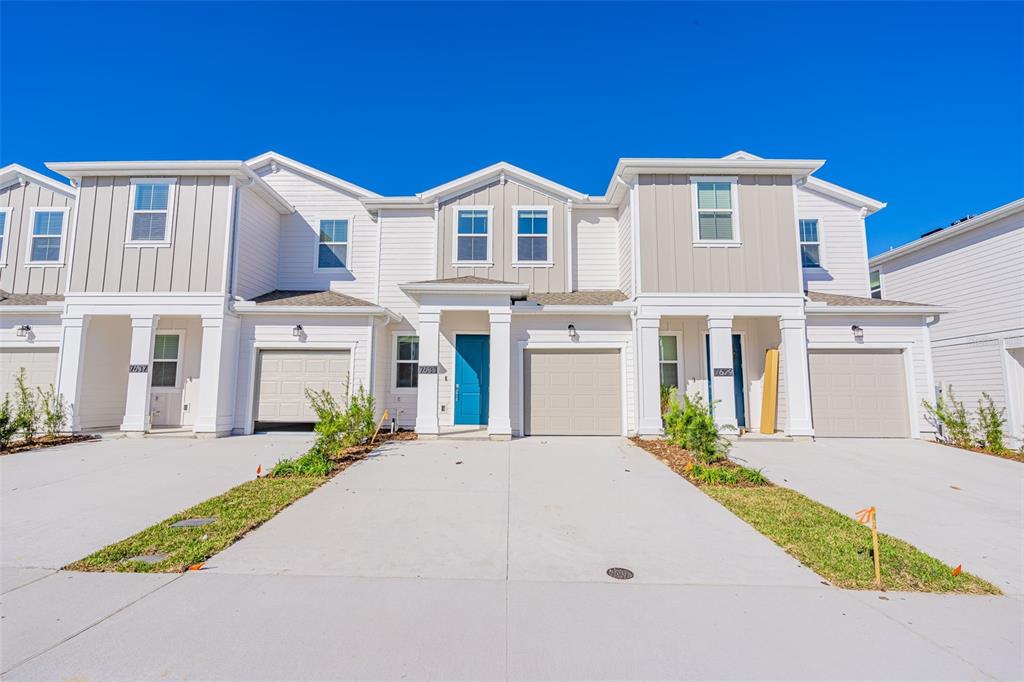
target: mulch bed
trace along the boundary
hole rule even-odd
[[[645,439],[635,436],[630,438],[633,443],[656,457],[676,473],[696,486],[701,487],[708,484],[702,481],[694,479],[690,474],[690,467],[698,462],[689,451],[662,439]],[[737,464],[727,458],[710,466],[725,468],[742,468]],[[753,485],[745,483],[729,484],[733,487],[741,487]]]
[[[966,448],[938,441],[929,441],[939,445],[957,449],[966,450],[977,453],[1024,463],[1024,455],[1021,451],[1007,450],[1001,453],[994,452],[977,446],[967,447]]]
[[[0,450],[0,456],[15,454],[22,452],[94,440],[98,440],[100,436],[92,434],[70,434],[53,437],[47,436],[41,436],[28,443],[21,441],[10,444],[6,449]]]

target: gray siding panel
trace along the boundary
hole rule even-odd
[[[25,263],[31,230],[31,209],[37,207],[73,208],[73,199],[29,181],[26,185],[14,184],[0,190],[0,207],[12,208],[8,215],[4,238],[8,242],[6,265],[0,267],[0,289],[11,293],[24,294],[46,294],[51,295],[63,293],[66,276],[66,265],[70,252],[71,223],[74,219],[73,210],[69,210],[65,221],[63,233],[65,253],[65,267],[26,267]]]

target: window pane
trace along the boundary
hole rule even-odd
[[[410,388],[418,386],[418,363],[404,362],[397,365],[397,379],[396,383],[398,388]]]
[[[815,219],[805,220],[803,219],[799,221],[800,231],[800,240],[804,242],[815,242],[819,241],[818,236],[818,221]]]
[[[819,250],[820,248],[818,244],[801,244],[802,263],[803,267],[820,267],[820,255]]]
[[[33,235],[50,236],[59,236],[61,232],[63,216],[63,212],[49,211],[44,211],[35,213],[35,222],[33,226]]]
[[[679,384],[678,379],[678,365],[675,363],[662,363],[660,367],[661,373],[661,386],[674,386],[678,388]]]
[[[487,234],[487,210],[460,210],[458,213],[458,220],[457,222],[459,234]]]
[[[678,359],[677,350],[677,341],[675,336],[659,336],[659,357],[661,361],[675,361]]]
[[[726,182],[702,182],[697,184],[698,208],[703,209],[731,209],[731,192],[730,183]]]
[[[0,238],[5,234],[5,230],[6,222],[7,212],[0,212]]]
[[[178,353],[180,337],[176,334],[157,334],[154,343],[154,360],[176,360],[178,357]]]
[[[336,245],[320,244],[318,255],[318,268],[344,268],[347,255],[347,245]]]
[[[137,210],[167,210],[169,191],[169,184],[163,183],[138,183],[134,186],[136,191],[135,198],[135,204],[134,208]]]
[[[718,212],[699,213],[699,238],[702,240],[732,240],[732,213]]]
[[[398,360],[418,360],[418,336],[400,336],[398,339]]]
[[[41,262],[54,262],[59,261],[60,253],[60,237],[33,237],[31,260]]]
[[[152,386],[157,387],[174,387],[176,383],[177,361],[160,361],[153,363]]]
[[[871,289],[880,288],[880,271],[870,271],[870,285]]]
[[[533,220],[530,212],[522,211],[518,214],[517,226],[518,234],[522,235],[531,234],[533,233]]]
[[[536,262],[542,262],[547,260],[547,237],[518,237],[517,248],[517,260],[523,262],[535,261]]]
[[[463,261],[485,261],[487,257],[487,237],[464,236],[460,236],[458,240],[458,260]]]
[[[136,213],[133,218],[132,234],[131,238],[135,241],[161,241],[165,239],[166,213]]]
[[[348,220],[320,220],[320,235],[319,239],[321,243],[332,242],[347,242],[348,224]]]

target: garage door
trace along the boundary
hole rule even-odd
[[[906,381],[903,356],[901,351],[844,351],[809,351],[809,362],[813,419],[815,435],[825,437],[909,437]]]
[[[13,398],[16,388],[16,379],[21,368],[26,369],[26,382],[29,387],[45,389],[56,384],[57,360],[58,353],[56,347],[30,350],[0,350],[0,401],[4,394],[10,394]]]
[[[313,422],[317,420],[305,395],[307,389],[312,391],[329,390],[340,400],[346,393],[350,363],[350,353],[346,351],[288,351],[264,350],[259,353],[258,372],[258,390],[256,400],[255,421],[271,424]]]
[[[524,398],[527,435],[618,435],[622,434],[621,383],[621,371],[618,351],[529,351],[526,355]]]

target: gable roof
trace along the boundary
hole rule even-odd
[[[73,187],[43,175],[19,164],[13,163],[0,168],[0,188],[4,188],[16,183],[31,182],[74,199],[77,193]]]
[[[380,195],[370,190],[280,154],[273,151],[269,151],[245,161],[250,168],[255,169],[274,164],[287,168],[293,171],[319,181],[327,185],[357,196],[359,198],[379,197]]]
[[[504,161],[501,161],[415,195],[423,202],[432,203],[486,184],[497,178],[508,177],[528,185],[532,185],[540,189],[563,199],[572,199],[576,201],[584,201],[589,196]]]
[[[985,226],[1018,212],[1024,213],[1024,197],[1016,200],[949,227],[943,228],[895,249],[889,250],[870,259],[869,266],[873,267],[930,246]]]

